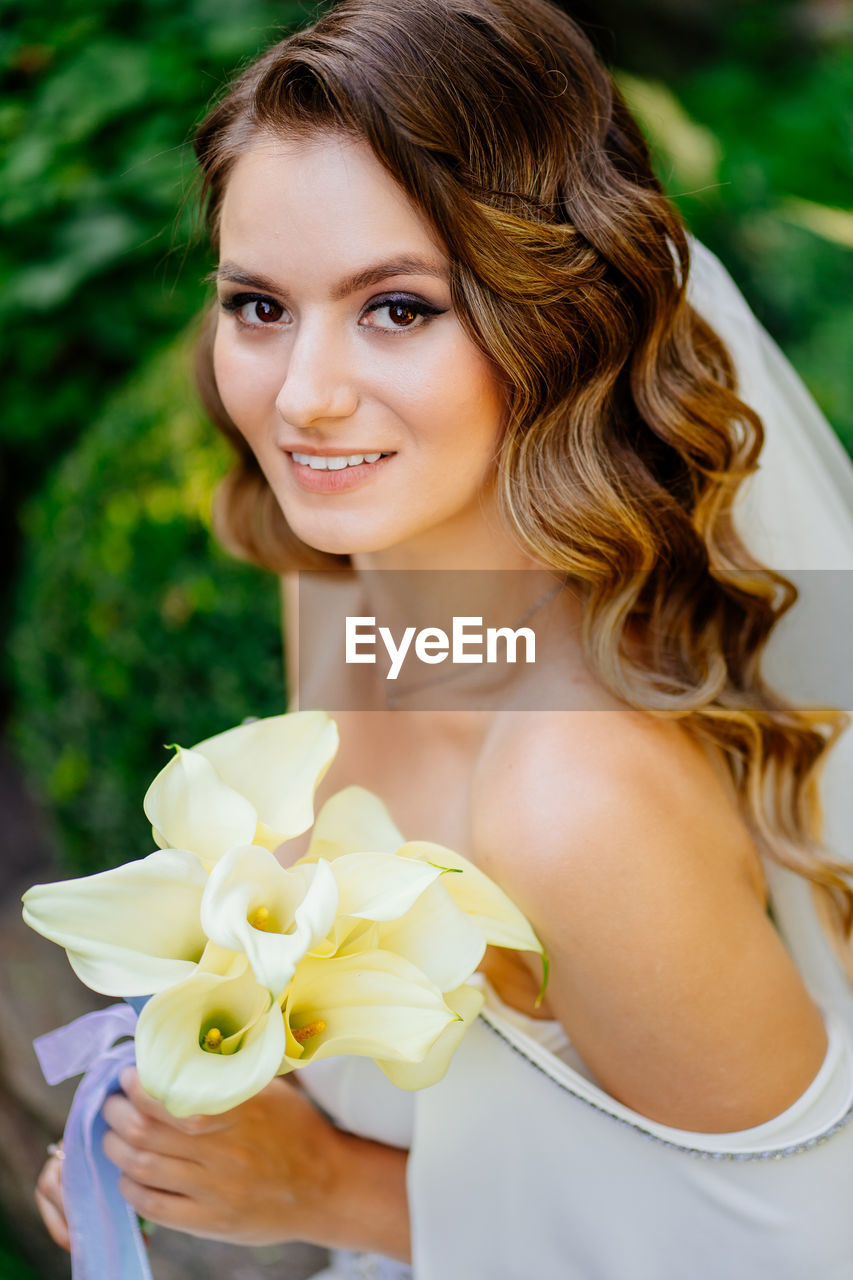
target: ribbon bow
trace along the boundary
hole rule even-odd
[[[70,1237],[73,1280],[152,1280],[146,1249],[136,1212],[119,1193],[119,1169],[103,1154],[101,1142],[107,1127],[100,1112],[107,1095],[120,1090],[119,1072],[135,1062],[133,1037],[138,1015],[130,1003],[119,1003],[91,1013],[36,1039],[33,1044],[45,1079],[51,1086],[79,1073],[85,1073],[76,1091],[64,1131],[63,1196]]]

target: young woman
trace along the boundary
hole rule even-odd
[[[765,646],[796,594],[779,569],[849,567],[853,554],[853,468],[716,261],[688,238],[653,176],[641,134],[580,30],[545,0],[343,0],[313,26],[272,48],[240,77],[197,135],[217,265],[218,298],[200,352],[206,402],[240,456],[219,501],[220,532],[233,549],[286,576],[291,683],[302,707],[323,706],[337,717],[342,746],[316,800],[355,782],[378,793],[403,837],[432,839],[464,852],[502,885],[534,924],[552,963],[545,1002],[536,1007],[540,968],[513,953],[488,953],[482,969],[486,1006],[441,1083],[417,1095],[397,1092],[364,1060],[320,1062],[222,1117],[179,1122],[144,1095],[132,1071],[105,1107],[105,1151],[123,1172],[124,1195],[144,1217],[199,1235],[249,1243],[304,1238],[336,1249],[335,1275],[371,1274],[433,1280],[662,1280],[849,1275],[853,1250],[853,997],[844,972],[853,908],[846,866],[823,843],[818,778],[847,717],[790,701],[761,675]],[[534,670],[409,680],[388,699],[382,677],[344,666],[315,609],[322,579],[297,592],[296,570],[335,570],[336,617],[382,615],[425,626],[432,608],[537,622]],[[65,1241],[57,1159],[43,1173],[38,1200],[55,1239]],[[297,660],[296,608],[313,604],[317,642]],[[486,607],[457,609],[459,575],[467,575]],[[424,571],[438,571],[450,594],[420,594]]]

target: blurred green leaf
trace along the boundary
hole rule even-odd
[[[11,673],[20,697],[11,730],[19,755],[53,814],[68,867],[82,874],[150,852],[153,843],[140,803],[149,781],[165,763],[164,742],[191,744],[246,718],[282,712],[285,696],[277,579],[227,557],[212,541],[209,525],[210,493],[229,462],[225,444],[193,404],[187,336],[151,360],[107,406],[26,513],[30,547],[18,592],[17,619],[9,646]]]
[[[251,57],[305,13],[301,5],[263,0],[197,0],[178,6],[151,0],[130,7],[115,0],[95,0],[84,12],[75,0],[31,0],[25,5],[5,5],[0,121],[0,275],[5,285],[0,298],[0,319],[14,334],[14,342],[0,347],[0,368],[6,409],[0,420],[0,437],[19,451],[23,473],[37,477],[48,440],[61,451],[85,430],[103,397],[164,340],[183,328],[201,304],[200,279],[209,264],[205,247],[195,242],[190,194],[194,172],[190,141],[194,125],[240,61]]]

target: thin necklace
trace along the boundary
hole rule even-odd
[[[470,673],[467,669],[463,668],[442,674],[435,678],[410,685],[400,689],[396,687],[392,690],[386,682],[386,706],[392,710],[397,708],[399,700],[424,689],[454,680]],[[532,615],[552,598],[565,588],[568,582],[568,577],[540,597],[533,605],[529,607],[513,626],[511,630],[516,630],[524,624]]]

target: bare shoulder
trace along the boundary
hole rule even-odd
[[[751,876],[752,841],[707,753],[677,724],[627,709],[602,712],[525,713],[492,735],[479,761],[472,801],[472,850],[479,864],[504,887],[533,923],[551,959],[548,1005],[604,1089],[633,1109],[662,1123],[695,1131],[722,1132],[751,1127],[776,1116],[805,1091],[824,1059],[826,1040],[822,1019],[764,909]]]
[[[734,799],[733,787],[722,779],[720,766],[680,724],[626,708],[621,709],[518,713],[502,722],[489,738],[479,762],[474,796],[478,843],[489,862],[501,856],[500,832],[534,821],[541,834],[552,834],[560,873],[567,876],[583,862],[583,850],[591,843],[599,847],[595,860],[611,867],[632,856],[636,841],[644,831],[662,859],[667,856],[666,841],[651,838],[665,827],[679,831],[685,821],[718,844],[713,866],[722,873],[737,865],[749,876],[755,851]],[[679,843],[678,863],[700,856],[695,839]],[[548,870],[547,841],[539,861],[542,872]],[[565,846],[566,821],[573,838],[569,850]]]

